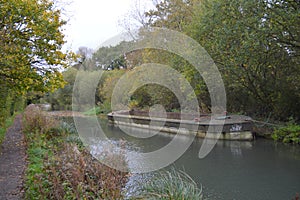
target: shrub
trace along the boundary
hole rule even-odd
[[[27,133],[33,133],[37,132],[42,133],[50,133],[52,129],[60,127],[59,126],[59,121],[53,117],[49,116],[46,112],[42,111],[39,107],[33,104],[31,104],[25,109],[23,121],[23,130]]]
[[[132,110],[137,109],[139,104],[137,100],[130,100],[128,104],[129,109]]]
[[[277,141],[281,141],[285,143],[287,143],[300,144],[300,125],[298,125],[294,123],[289,123],[287,126],[276,129],[272,135],[272,138]]]

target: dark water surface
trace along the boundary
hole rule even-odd
[[[300,146],[285,145],[280,143],[276,143],[271,140],[259,139],[253,142],[237,141],[223,141],[219,140],[217,144],[209,154],[203,159],[198,159],[198,154],[203,141],[202,139],[196,138],[189,148],[173,165],[178,169],[183,169],[203,188],[204,196],[209,199],[232,200],[290,200],[294,198],[297,192],[300,193]],[[137,138],[127,135],[118,128],[108,125],[107,120],[100,119],[100,123],[102,128],[107,137],[116,140],[122,139],[127,141],[142,152],[150,152],[158,149],[164,146],[170,142],[174,136],[167,134],[160,134],[147,139]],[[142,133],[144,131],[138,130]]]

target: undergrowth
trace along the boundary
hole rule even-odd
[[[297,124],[293,122],[291,122],[286,125],[286,126],[279,128],[275,129],[272,135],[272,138],[277,141],[281,141],[285,143],[300,144],[300,125]]]
[[[118,171],[108,167],[102,164],[91,156],[88,150],[84,148],[78,137],[75,129],[65,123],[60,123],[57,119],[51,118],[45,113],[34,106],[30,106],[25,110],[24,117],[24,132],[26,136],[28,157],[29,164],[26,173],[25,188],[26,192],[25,199],[123,199],[122,190],[127,180],[127,173]]]

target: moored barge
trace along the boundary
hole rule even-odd
[[[144,129],[156,131],[160,131],[175,134],[194,134],[196,137],[213,139],[236,140],[245,140],[247,141],[255,139],[253,132],[253,122],[251,118],[247,116],[241,115],[225,115],[214,119],[211,115],[201,115],[200,117],[196,117],[192,115],[187,114],[173,113],[151,113],[149,116],[149,113],[145,111],[118,111],[116,112],[112,112],[107,115],[109,122],[115,126],[124,126]]]

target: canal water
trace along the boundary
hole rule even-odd
[[[202,139],[196,138],[186,152],[175,162],[170,166],[184,171],[192,177],[203,190],[204,195],[207,199],[218,200],[281,200],[292,200],[296,195],[296,193],[300,193],[300,146],[287,145],[264,139],[258,139],[252,142],[242,141],[223,141],[219,140],[211,152],[203,159],[198,159],[198,154],[203,141]],[[115,141],[124,140],[138,151],[145,152],[150,152],[162,148],[172,140],[174,136],[169,134],[161,133],[149,138],[138,138],[130,136],[126,134],[118,128],[108,124],[106,119],[99,120],[101,127],[108,138]],[[132,179],[129,184],[134,184],[134,178],[141,179],[148,176],[135,175]],[[129,161],[134,164],[134,157]]]

